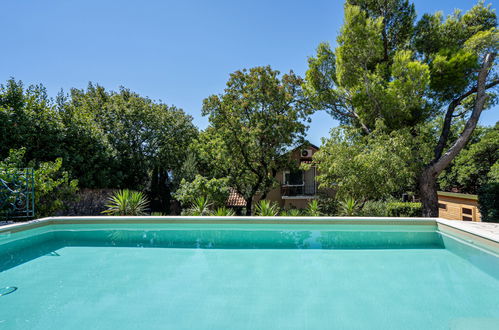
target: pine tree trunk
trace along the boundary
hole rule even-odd
[[[422,217],[438,217],[438,200],[437,189],[436,176],[431,168],[425,168],[419,178],[419,192],[421,199],[423,211],[422,212]]]

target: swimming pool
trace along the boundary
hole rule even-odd
[[[283,219],[272,221],[255,219],[247,221],[164,219],[139,220],[122,218],[117,221],[87,218],[51,220],[28,226],[0,230],[0,287],[17,287],[16,291],[0,297],[0,328],[5,329],[341,329],[496,329],[499,324],[499,258],[496,253],[439,230],[434,220],[395,221],[355,220],[294,221]]]

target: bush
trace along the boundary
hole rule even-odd
[[[26,150],[24,147],[19,149],[11,149],[7,158],[0,162],[0,167],[5,171],[10,171],[18,168],[29,167],[34,168],[35,212],[35,216],[39,218],[48,216],[52,216],[58,212],[66,209],[68,202],[75,200],[78,189],[78,180],[71,180],[68,172],[62,170],[63,161],[62,158],[58,158],[54,161],[50,162],[42,162],[37,164],[33,161],[27,162],[24,161]]]
[[[362,216],[369,217],[387,217],[388,215],[387,206],[387,202],[383,201],[367,201],[364,205],[360,212],[361,217]]]
[[[499,182],[490,182],[480,188],[478,192],[478,200],[479,208],[481,215],[481,220],[485,222],[499,222]]]
[[[320,195],[317,201],[318,201],[318,209],[320,214],[326,216],[333,216],[337,214],[338,210],[338,202],[335,198],[328,196],[324,195]]]
[[[295,217],[301,216],[303,215],[301,210],[297,209],[288,209],[290,210],[285,210],[281,211],[280,216]]]
[[[149,203],[147,199],[142,192],[128,190],[127,189],[115,192],[108,200],[107,209],[101,213],[103,213],[115,216],[141,216],[146,214],[146,210]]]
[[[357,200],[356,200],[352,197],[346,197],[346,198],[340,201],[339,200],[338,209],[338,214],[341,216],[357,216],[359,213],[359,206]]]
[[[200,196],[193,201],[190,208],[187,209],[182,212],[182,215],[191,216],[206,216],[211,215],[212,212],[211,209],[213,205],[205,196]]]
[[[319,202],[316,200],[312,200],[312,201],[308,203],[307,207],[305,210],[305,214],[308,216],[321,216],[322,214],[320,210]]]
[[[387,216],[392,217],[422,217],[422,203],[404,202],[387,202],[386,205],[386,211]]]
[[[371,217],[420,217],[422,214],[422,207],[421,203],[400,202],[384,201],[367,201],[360,212],[360,216]]]
[[[212,179],[208,179],[200,175],[196,175],[195,180],[188,182],[183,179],[178,190],[174,193],[174,197],[179,201],[180,201],[183,207],[189,206],[196,202],[196,199],[202,196],[211,202],[215,208],[221,207],[225,206],[227,200],[230,192],[227,180],[226,178],[218,179],[214,178]]]
[[[279,212],[279,208],[277,204],[273,202],[266,200],[261,200],[256,204],[254,213],[258,216],[276,216]]]

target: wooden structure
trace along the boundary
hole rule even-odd
[[[478,207],[478,200],[477,195],[466,194],[446,192],[438,192],[439,217],[442,218],[452,220],[473,221],[477,222],[481,221],[481,218]]]

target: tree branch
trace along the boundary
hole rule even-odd
[[[450,105],[446,117],[446,121],[448,116],[452,117],[452,114],[455,108],[465,98],[471,95],[475,92],[477,93],[472,113],[469,119],[466,123],[464,130],[447,152],[440,157],[436,157],[430,166],[434,175],[437,175],[450,164],[450,163],[464,147],[469,140],[476,126],[488,96],[485,91],[489,88],[499,84],[499,81],[493,81],[492,83],[486,84],[486,79],[495,59],[496,53],[487,53],[478,76],[477,86],[452,102],[455,103],[452,109]],[[443,142],[445,147],[449,132],[447,131]],[[450,123],[449,126],[448,130],[450,130]],[[443,130],[442,135],[445,134]],[[444,123],[444,129],[446,123]]]

